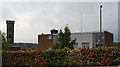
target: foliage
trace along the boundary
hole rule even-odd
[[[41,50],[25,51],[3,51],[3,57],[2,55],[3,62],[2,60],[3,65],[25,65],[34,66],[38,65],[40,66],[59,65],[66,65],[83,66],[105,66],[120,65],[120,48],[114,47],[107,47],[101,48],[103,47],[97,48],[91,48],[93,49],[85,48],[80,48],[78,51],[77,49],[71,50],[70,49],[65,47],[64,49],[50,50],[41,51]]]
[[[56,42],[53,47],[53,49],[63,49],[65,47],[69,47],[67,48],[73,49],[75,47],[73,45],[75,44],[76,40],[71,40],[71,36],[70,38],[71,33],[69,27],[67,25],[64,29],[64,33],[60,28],[60,32],[58,34],[58,38]]]
[[[34,43],[14,43],[14,46],[18,46],[22,48],[23,49],[27,48],[28,49],[30,50],[38,48],[38,44]]]
[[[1,30],[0,32],[0,51],[1,49],[2,45],[2,41]]]
[[[42,65],[46,64],[46,59],[42,59],[40,53],[42,53],[36,50],[32,50],[34,51],[3,51],[3,55],[2,58],[3,56],[2,62],[3,60],[3,66],[6,65],[4,66],[9,66],[18,65],[16,66],[25,65]],[[34,63],[33,64],[33,62],[34,62]]]
[[[39,49],[35,46],[32,46],[34,47],[28,49],[30,52],[30,50],[34,50]]]
[[[9,50],[10,46],[10,44],[8,40],[6,38],[5,33],[2,33],[1,31],[0,35],[2,39],[1,38],[2,44],[2,50]]]

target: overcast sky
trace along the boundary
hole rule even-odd
[[[99,31],[99,4],[100,6],[101,2],[5,2],[0,4],[0,14],[1,18],[0,23],[0,29],[1,31],[6,33],[6,19],[14,19],[15,21],[15,42],[36,43],[38,42],[38,35],[42,33],[50,33],[50,30],[54,28],[55,29],[64,29],[67,23],[70,28],[71,32],[80,32],[81,30],[81,13],[82,15],[82,28],[83,32]],[[118,3],[116,2],[102,2],[103,8],[103,31],[106,30],[111,32],[114,33],[114,41],[117,41],[118,34]]]

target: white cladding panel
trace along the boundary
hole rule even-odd
[[[81,48],[82,46],[82,44],[87,43],[89,44],[89,48],[92,48],[92,33],[72,33],[71,36],[72,39],[76,39],[76,41],[78,44],[78,48]],[[76,48],[76,47],[75,46],[75,48]]]

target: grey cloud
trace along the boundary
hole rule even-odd
[[[83,15],[82,17],[83,27],[83,31],[99,31],[99,7],[100,3],[98,2],[70,2],[72,3],[68,2],[42,2],[34,3],[30,2],[32,3],[4,3],[3,8],[3,19],[5,20],[7,18],[15,18],[16,23],[15,24],[16,31],[15,32],[15,42],[20,42],[18,41],[27,42],[37,42],[37,36],[42,32],[46,33],[50,33],[49,30],[53,28],[58,29],[62,28],[63,29],[67,23],[70,27],[72,32],[76,32],[76,31],[80,32],[81,28],[81,10]],[[103,3],[104,7],[103,9],[104,15],[103,14],[104,29],[108,28],[108,26],[109,26],[111,30],[110,31],[114,32],[116,34],[117,31],[116,30],[115,32],[117,24],[111,27],[114,23],[117,23],[116,12],[117,8],[115,8],[117,3]],[[115,38],[116,40],[116,37]]]

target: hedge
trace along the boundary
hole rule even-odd
[[[73,66],[71,65],[78,66],[105,66],[120,65],[120,48],[116,47],[103,47],[105,48],[99,47],[101,48],[91,48],[93,49],[85,48],[80,48],[78,51],[77,49],[71,50],[68,48],[53,50],[46,50],[44,51],[40,50],[24,51],[3,51],[2,56],[2,65],[5,66],[19,66],[23,65],[34,66],[47,66],[51,65],[55,66],[62,65],[69,65]]]

